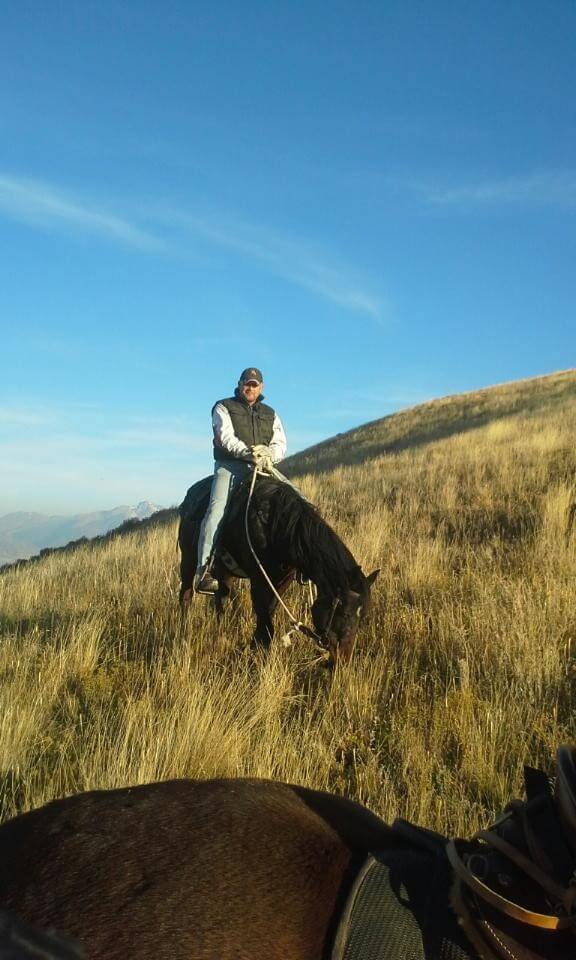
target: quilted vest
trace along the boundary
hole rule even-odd
[[[263,403],[259,398],[251,407],[245,400],[232,397],[217,402],[225,406],[230,415],[235,435],[249,446],[263,444],[267,445],[272,441],[275,412],[273,408]],[[230,453],[214,443],[214,460],[236,459]]]

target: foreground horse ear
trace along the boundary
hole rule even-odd
[[[368,587],[371,587],[380,572],[380,569],[377,569],[370,574],[366,576],[366,583]]]

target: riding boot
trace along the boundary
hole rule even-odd
[[[194,578],[194,592],[199,593],[213,595],[219,590],[219,582],[212,576],[208,563],[205,566],[198,569]]]

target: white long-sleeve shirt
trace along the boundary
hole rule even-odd
[[[216,403],[212,413],[212,421],[215,443],[236,458],[240,457],[250,447],[236,436],[229,411],[222,403]],[[273,462],[277,463],[285,457],[287,449],[287,442],[283,426],[279,416],[275,412],[273,424],[273,435],[269,445]]]

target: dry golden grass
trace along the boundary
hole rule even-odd
[[[521,789],[522,762],[548,763],[558,743],[576,739],[574,715],[576,531],[571,530],[575,488],[576,373],[569,372],[427,404],[366,426],[291,460],[290,472],[348,544],[366,572],[380,566],[371,619],[362,632],[353,664],[330,675],[315,662],[316,652],[303,637],[287,650],[278,641],[268,657],[247,652],[252,623],[247,590],[218,626],[204,597],[196,600],[185,625],[177,612],[176,523],[56,555],[0,576],[0,814],[3,818],[67,792],[182,776],[247,775],[280,778],[347,793],[391,820],[396,814],[450,832],[467,834]],[[294,586],[289,598],[299,615],[306,617],[306,592]],[[278,613],[279,638],[287,621]]]

